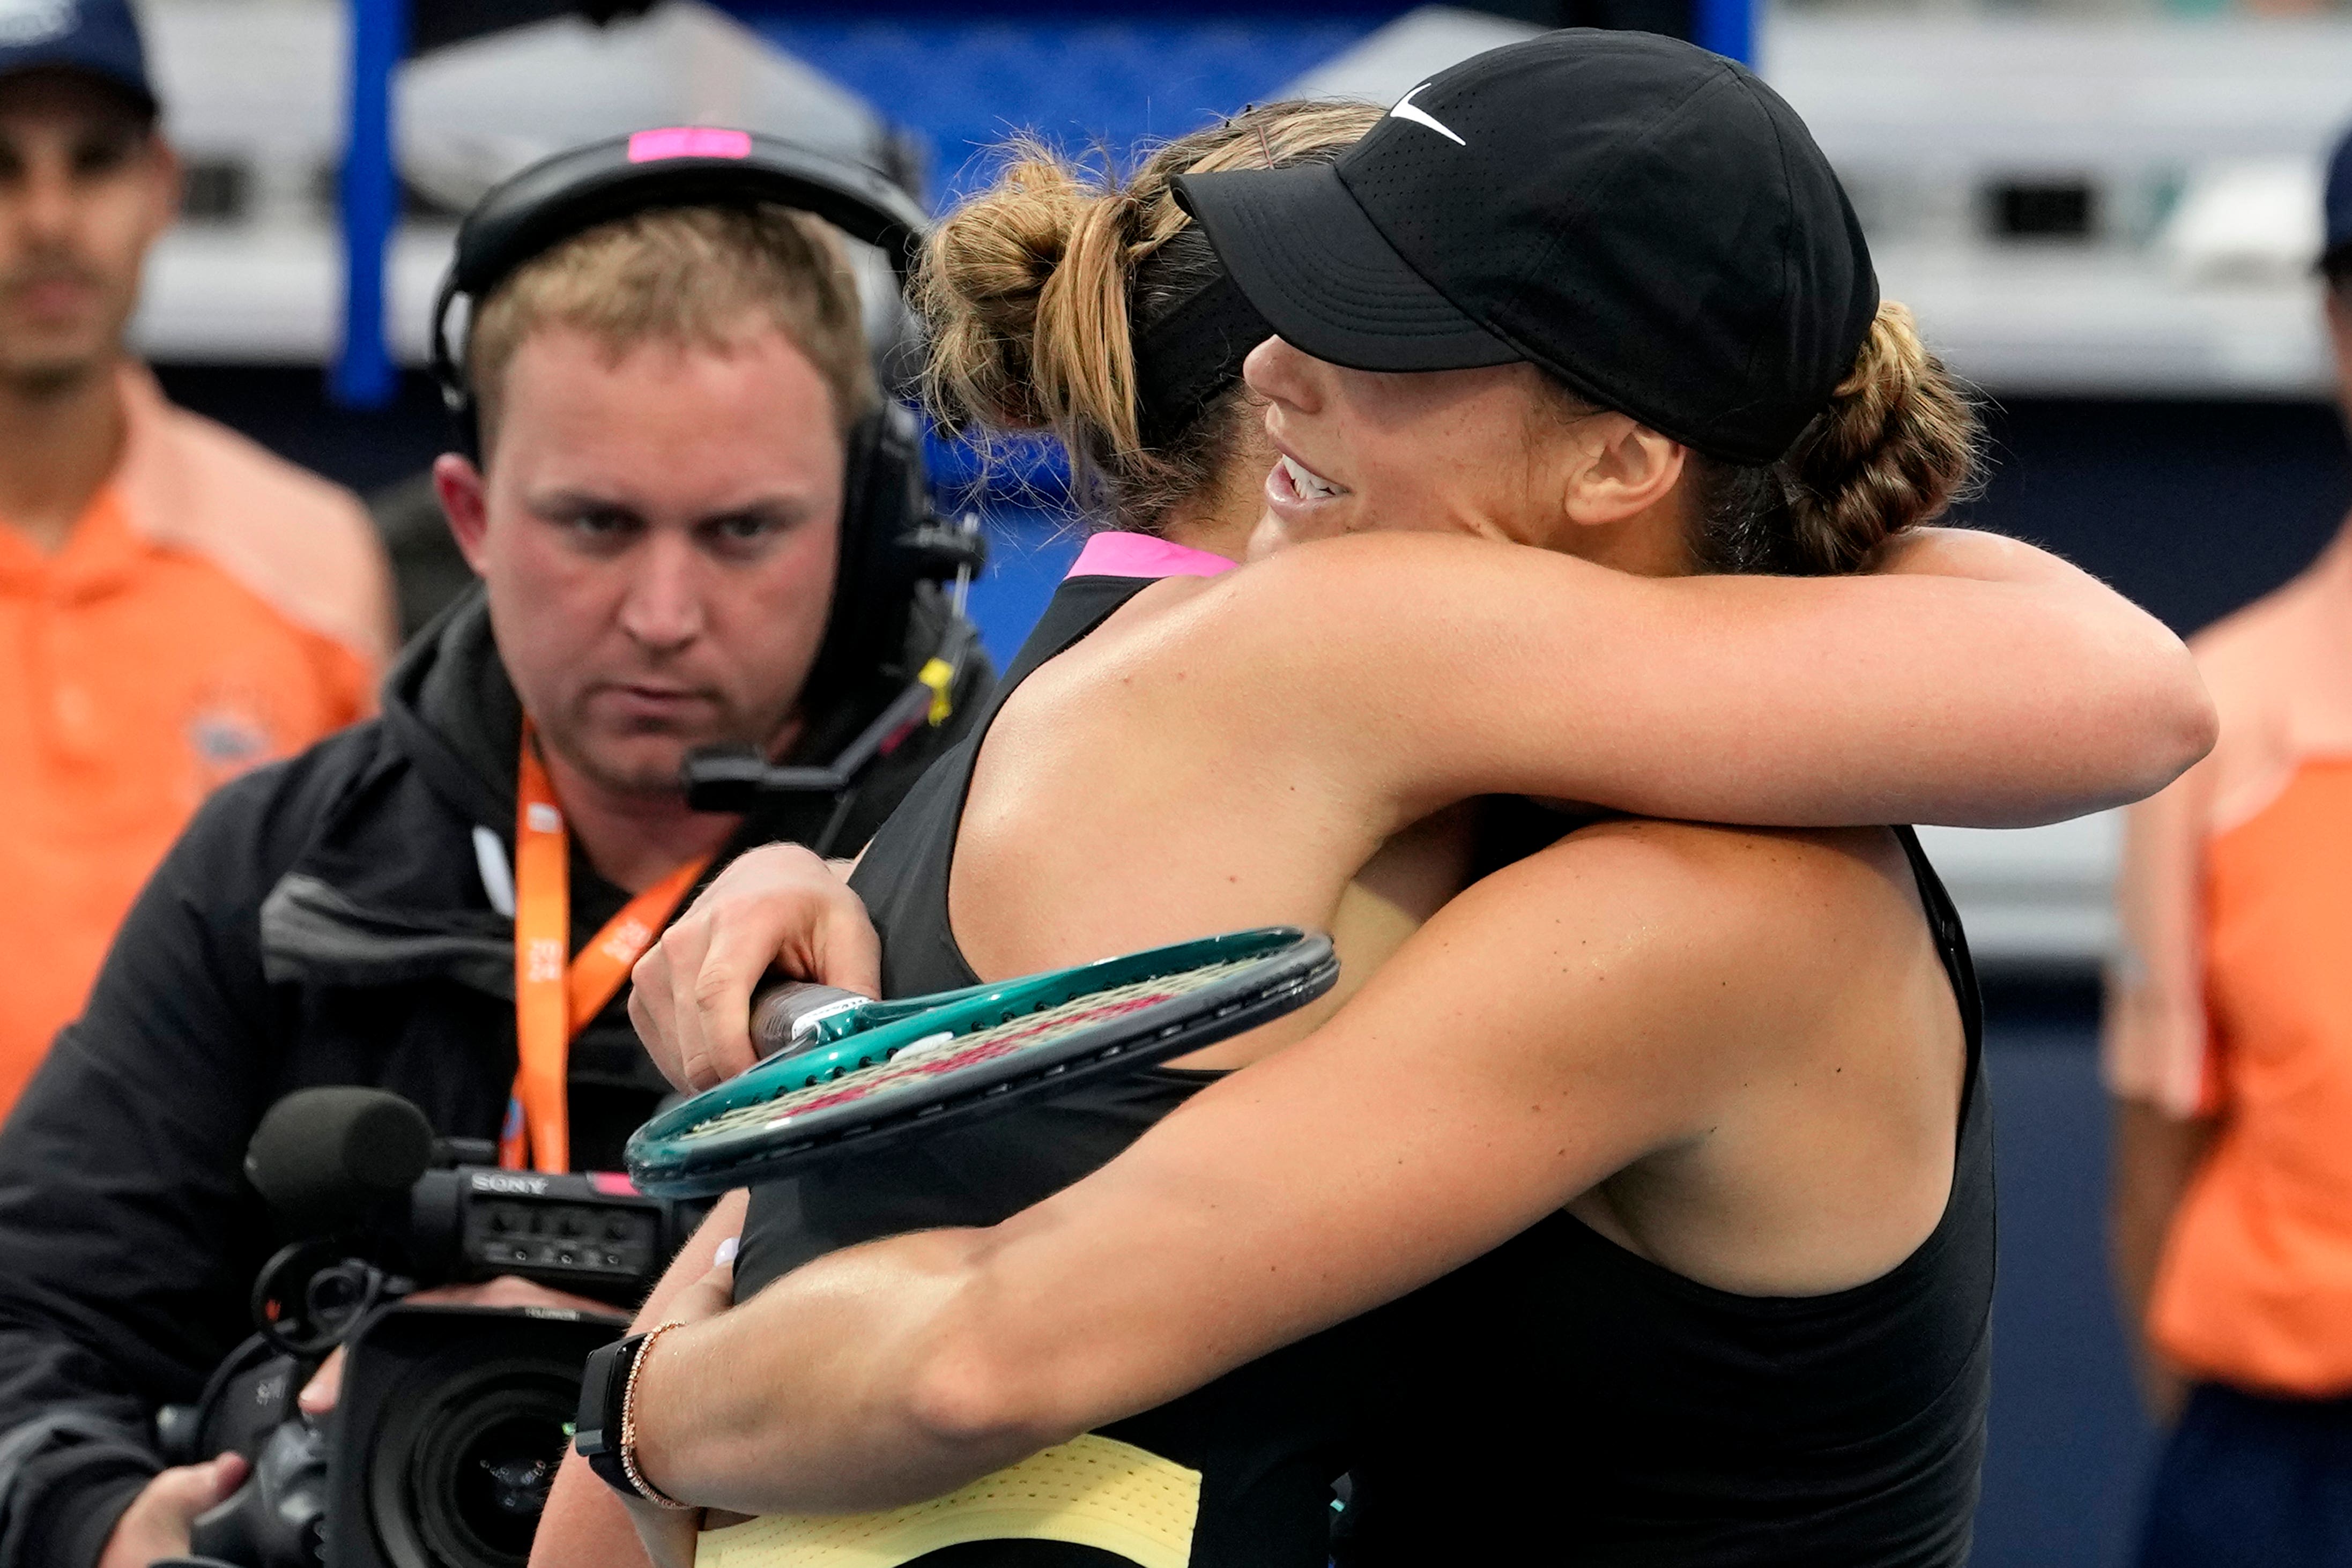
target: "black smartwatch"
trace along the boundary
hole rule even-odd
[[[641,1496],[630,1475],[622,1452],[625,1399],[635,1364],[648,1335],[636,1333],[594,1350],[584,1364],[580,1401],[574,1420],[573,1448],[608,1485],[634,1500]]]
[[[646,1351],[664,1334],[683,1325],[673,1320],[644,1333],[633,1334],[592,1353],[583,1366],[581,1401],[574,1421],[573,1447],[600,1478],[626,1499],[646,1501],[666,1510],[690,1511],[692,1506],[669,1497],[650,1483],[638,1469],[634,1451],[633,1401],[636,1374]]]

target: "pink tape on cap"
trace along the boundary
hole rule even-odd
[[[628,161],[634,163],[685,157],[745,159],[751,152],[751,137],[745,131],[701,127],[674,127],[642,131],[630,135],[627,152]]]

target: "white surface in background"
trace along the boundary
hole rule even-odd
[[[146,357],[165,362],[320,363],[333,353],[341,330],[342,262],[339,231],[320,218],[320,181],[331,178],[343,141],[347,15],[342,0],[145,0],[139,5],[168,134],[191,159],[236,162],[252,176],[251,217],[238,224],[182,224],[152,254],[131,340]],[[708,6],[674,0],[645,19],[600,31],[585,22],[548,24],[439,52],[404,69],[399,85],[404,165],[412,177],[430,172],[444,195],[470,202],[484,180],[551,150],[653,125],[708,117],[847,152],[879,122],[863,101]],[[387,334],[395,357],[423,363],[430,311],[455,232],[447,224],[406,225],[395,240],[387,276]],[[878,340],[897,331],[896,287],[878,251],[853,245],[870,326]]]
[[[2111,811],[2034,829],[1998,831],[1920,828],[1921,841],[1958,904],[1976,960],[1988,972],[2028,970],[2088,974],[2105,960],[2115,946],[2117,930],[2111,900],[2120,848],[2120,813]]]
[[[2196,166],[2157,240],[2157,247],[2173,274],[2186,283],[2293,285],[2307,275],[2325,245],[2323,166],[2313,159],[2270,159],[2210,162]]]
[[[2146,16],[2074,21],[2013,14],[1933,18],[1888,12],[1872,16],[1776,13],[1762,36],[1762,73],[1799,111],[1840,169],[1886,168],[1925,178],[1937,172],[1995,167],[2020,172],[2137,172],[2159,163],[2187,165],[2214,158],[2321,157],[2352,112],[2352,24],[2341,19],[2231,16],[2166,21]]]
[[[1886,294],[1912,305],[1929,340],[1955,368],[1998,395],[2325,397],[2333,387],[2310,266],[2318,252],[2318,174],[2326,153],[2352,114],[2352,21],[2336,17],[2071,20],[2017,16],[1780,16],[1765,34],[1765,74],[1807,120],[1864,211]],[[1979,193],[1989,181],[2087,178],[2101,193],[2104,235],[2094,243],[1990,243],[1979,235]]]
[[[2158,256],[2052,246],[1966,247],[1927,242],[1887,242],[1873,246],[1884,296],[1912,306],[1928,340],[1959,373],[1996,395],[2326,397],[2332,387],[2316,280],[2306,273],[2266,285],[2185,283]]]
[[[423,57],[401,71],[397,105],[402,168],[412,182],[454,210],[468,208],[492,185],[532,162],[573,146],[652,126],[694,123],[782,131],[806,145],[853,158],[871,152],[882,130],[878,115],[856,94],[765,42],[740,22],[702,4],[671,0],[640,18],[599,26],[581,16],[561,18],[455,45]]]
[[[343,273],[340,237],[322,226],[282,225],[254,228],[187,225],[167,235],[151,257],[131,337],[146,358],[163,361],[320,364],[340,335]],[[451,255],[454,227],[411,225],[397,234],[386,270],[387,334],[395,359],[410,364],[424,363],[431,305]]]
[[[1426,6],[1415,10],[1373,32],[1357,45],[1291,81],[1270,96],[1274,99],[1339,97],[1391,104],[1419,81],[1473,55],[1538,35],[1542,27],[1473,11],[1444,6]]]

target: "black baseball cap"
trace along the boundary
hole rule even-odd
[[[1306,353],[1354,369],[1406,372],[1531,361],[1584,397],[1627,413],[1711,456],[1750,465],[1781,456],[1851,371],[1879,303],[1863,231],[1830,165],[1793,109],[1747,69],[1692,45],[1648,34],[1569,28],[1478,55],[1415,86],[1364,139],[1331,163],[1177,176],[1177,197],[1202,225],[1237,286],[1281,337]]]
[[[68,70],[95,78],[125,93],[143,113],[152,115],[158,106],[148,75],[144,47],[137,20],[126,0],[0,0],[0,78],[37,69]]]

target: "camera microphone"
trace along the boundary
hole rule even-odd
[[[387,1201],[405,1195],[434,1162],[435,1142],[431,1127],[418,1107],[391,1092],[353,1086],[326,1086],[298,1091],[280,1099],[266,1113],[249,1144],[243,1170],[289,1235],[322,1235],[341,1231]]]

